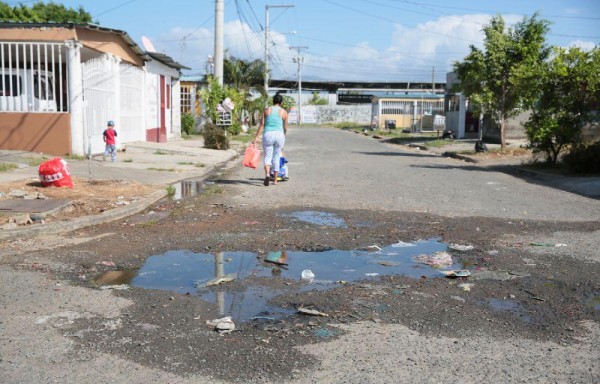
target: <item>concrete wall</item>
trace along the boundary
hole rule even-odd
[[[527,137],[525,130],[522,124],[528,121],[531,113],[530,111],[526,111],[508,120],[505,129],[505,139],[526,139]],[[500,142],[500,127],[486,118],[484,122],[483,138],[489,142]]]
[[[20,150],[45,153],[58,156],[62,156],[66,154],[71,154],[71,140],[70,113],[15,113],[5,112],[0,114],[0,149]]]
[[[330,105],[316,106],[317,110],[317,124],[326,124],[346,122],[352,122],[360,124],[370,125],[371,119],[371,112],[372,108],[371,104],[359,104],[355,105]]]

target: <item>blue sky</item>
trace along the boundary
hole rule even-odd
[[[445,81],[445,74],[451,67],[453,61],[462,59],[469,52],[469,45],[481,46],[482,36],[481,29],[493,15],[502,14],[507,22],[514,23],[537,11],[552,24],[547,40],[550,45],[592,47],[600,42],[600,0],[518,0],[489,1],[440,0],[225,0],[225,48],[234,56],[245,59],[263,59],[264,52],[265,5],[295,5],[291,8],[269,8],[269,61],[273,79],[297,80],[297,65],[293,62],[299,51],[289,48],[296,46],[309,47],[299,52],[304,59],[302,70],[302,80],[357,81],[431,81],[433,72],[437,81]],[[140,45],[142,34],[151,40],[157,51],[165,53],[192,69],[185,74],[204,74],[208,56],[214,53],[214,0],[54,0],[72,8],[82,5],[102,26],[124,30]],[[19,2],[8,0],[11,5]]]

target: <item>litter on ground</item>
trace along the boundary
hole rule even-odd
[[[207,319],[206,324],[214,327],[221,335],[230,333],[235,330],[235,325],[231,317],[230,316],[219,319],[212,320],[208,320]]]
[[[474,249],[475,248],[471,245],[463,245],[455,244],[451,244],[450,243],[449,248],[458,251],[469,251]]]
[[[391,246],[396,248],[405,247],[411,247],[416,246],[416,245],[412,243],[407,243],[402,241],[398,241],[400,242],[391,245]]]
[[[329,315],[325,313],[321,312],[317,310],[310,309],[302,307],[298,307],[297,310],[298,312],[302,314],[316,316],[329,317]]]
[[[449,266],[453,264],[452,258],[450,254],[442,251],[443,252],[437,252],[432,255],[426,255],[424,254],[416,256],[413,259],[417,262],[435,267],[440,267]]]
[[[439,271],[447,277],[453,278],[458,277],[467,277],[471,275],[471,272],[467,270],[448,270],[444,271]]]

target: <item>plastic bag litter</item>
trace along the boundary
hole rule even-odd
[[[68,165],[64,159],[58,157],[40,164],[38,168],[38,172],[41,183],[43,187],[53,186],[58,187],[66,187],[73,188],[73,184]]]
[[[448,270],[444,271],[439,271],[447,277],[453,278],[456,277],[467,277],[471,275],[471,272],[467,270]]]
[[[207,325],[214,326],[215,328],[221,335],[230,333],[235,330],[235,325],[231,317],[230,316],[219,319],[211,320],[207,320],[206,323]]]
[[[404,241],[398,241],[400,242],[391,245],[391,246],[396,248],[401,247],[411,247],[416,246],[416,244],[403,242]]]
[[[451,244],[448,247],[453,250],[460,251],[469,251],[474,249],[475,248],[471,245],[470,245]]]
[[[453,263],[451,255],[449,253],[441,251],[442,252],[437,252],[432,255],[426,255],[424,254],[416,256],[412,259],[420,263],[429,265],[433,267],[440,267],[449,266]]]
[[[329,317],[329,315],[325,313],[318,311],[319,310],[310,309],[302,307],[298,307],[297,310],[298,312],[302,314],[316,316]]]
[[[470,283],[462,283],[464,284],[459,284],[458,287],[459,287],[464,291],[471,291],[471,288],[476,284]]]
[[[309,269],[306,269],[301,272],[301,276],[303,280],[307,280],[311,281],[313,280],[315,276],[313,272]]]

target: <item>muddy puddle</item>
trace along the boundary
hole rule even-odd
[[[172,197],[173,200],[180,200],[186,198],[195,196],[200,194],[203,190],[205,182],[204,184],[201,180],[189,179],[187,180],[183,180],[179,182],[172,184],[172,187],[174,187],[174,194]]]
[[[198,253],[182,250],[176,250],[149,257],[141,268],[135,271],[121,271],[121,278],[117,278],[113,271],[95,280],[101,285],[111,281],[147,289],[155,289],[195,295],[218,306],[221,315],[233,317],[235,321],[261,321],[275,319],[293,313],[288,310],[270,305],[269,300],[276,296],[294,290],[298,291],[330,289],[345,283],[391,275],[402,275],[414,278],[444,278],[439,269],[460,269],[461,265],[455,264],[456,257],[452,258],[448,255],[449,263],[435,267],[421,262],[425,256],[433,256],[448,251],[448,245],[435,239],[407,243],[398,243],[381,248],[374,245],[361,250],[331,250],[320,252],[305,252],[280,250],[262,254],[247,252]]]
[[[344,219],[337,216],[331,213],[326,212],[314,211],[299,211],[288,214],[282,214],[281,216],[290,218],[294,220],[316,225],[332,227],[339,228],[347,228],[347,225]]]

